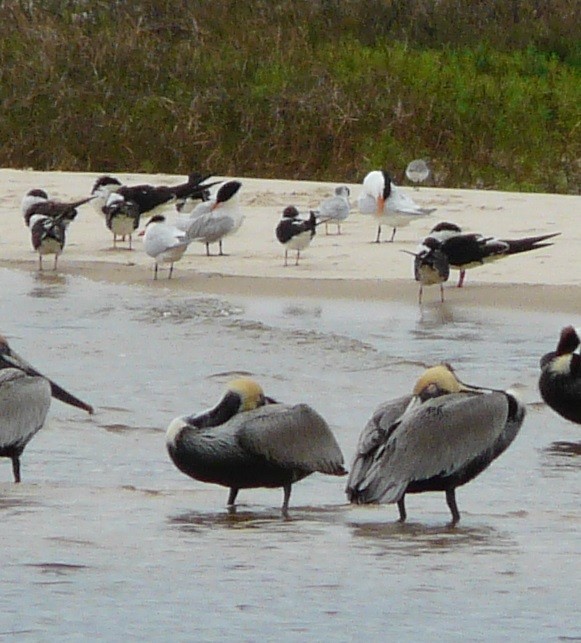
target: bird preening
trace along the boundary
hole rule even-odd
[[[284,266],[288,266],[288,253],[290,249],[296,251],[295,266],[299,265],[300,252],[309,246],[316,233],[316,228],[318,224],[323,223],[323,221],[318,222],[315,211],[311,211],[308,219],[301,219],[298,210],[295,206],[287,206],[283,212],[282,218],[276,227],[275,231],[276,237],[283,246],[285,250],[284,259]]]
[[[407,516],[405,501],[406,494],[434,491],[444,492],[452,517],[451,525],[461,520],[455,496],[456,488],[467,483],[483,471],[508,448],[518,433],[525,417],[525,407],[512,392],[463,384],[447,363],[427,369],[417,381],[411,394],[385,403],[376,409],[360,436],[346,489],[349,502],[356,504],[397,503],[400,521],[405,521]]]
[[[282,515],[287,517],[292,485],[315,472],[339,476],[345,475],[343,456],[334,436],[324,419],[308,405],[303,403],[292,405],[279,403],[264,394],[261,385],[249,378],[241,378],[231,382],[221,400],[209,410],[193,415],[178,417],[171,422],[166,432],[166,443],[170,458],[180,471],[199,481],[216,484],[229,488],[228,506],[233,511],[239,490],[260,487],[283,489]]]
[[[6,338],[0,335],[0,457],[11,458],[14,480],[17,484],[21,480],[20,467],[20,458],[27,444],[43,426],[48,413],[52,397],[93,414],[93,407],[76,397],[42,374],[11,349]]]
[[[578,334],[573,326],[566,326],[561,331],[559,341],[555,350],[544,355],[540,361],[541,372],[538,384],[541,395],[546,404],[564,418],[581,425],[581,355],[578,351],[581,341]]]

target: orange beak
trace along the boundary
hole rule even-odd
[[[379,196],[377,199],[377,209],[376,214],[379,216],[383,215],[385,200],[383,196]]]
[[[145,232],[145,230],[143,230],[139,232],[137,236],[142,237],[144,236]]]

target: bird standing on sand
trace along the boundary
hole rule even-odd
[[[308,247],[316,233],[317,220],[315,213],[311,210],[309,219],[305,220],[299,219],[299,212],[295,206],[288,206],[284,209],[282,218],[275,229],[275,233],[278,240],[285,248],[284,262],[284,266],[288,266],[288,250],[296,250],[296,255],[295,266],[299,264],[300,252]]]
[[[423,208],[419,206],[396,186],[387,172],[375,170],[368,173],[364,179],[361,192],[358,198],[358,206],[361,213],[375,216],[378,223],[378,230],[375,242],[380,243],[381,228],[384,224],[392,227],[393,231],[390,241],[393,242],[397,228],[407,225],[411,222],[434,212],[435,208]]]
[[[62,217],[54,218],[47,216],[35,214],[30,218],[29,223],[31,234],[31,241],[33,248],[37,251],[39,259],[39,271],[43,271],[42,257],[48,255],[54,255],[54,260],[53,271],[57,269],[58,258],[64,249],[66,241],[66,231],[67,225]]]
[[[226,181],[218,190],[215,197],[201,203],[198,207],[194,209],[190,217],[182,217],[176,222],[176,226],[187,232],[188,238],[206,244],[206,256],[211,256],[209,246],[214,243],[218,243],[220,256],[224,256],[222,240],[238,231],[244,220],[244,215],[240,207],[239,192],[242,185],[239,181]]]
[[[581,343],[579,336],[573,326],[567,326],[562,329],[556,351],[545,354],[540,360],[541,372],[538,384],[541,395],[546,404],[563,417],[577,424],[581,424],[581,354],[575,352],[579,347]]]
[[[525,416],[525,407],[511,392],[464,385],[447,364],[429,368],[418,380],[412,394],[381,405],[374,413],[360,436],[346,491],[350,502],[356,504],[381,503],[397,503],[401,522],[406,520],[405,494],[444,490],[454,525],[460,520],[454,490],[473,479],[488,467],[492,461],[505,451],[517,435]]]
[[[486,237],[477,233],[462,233],[460,227],[443,221],[435,227],[425,239],[421,242],[420,246],[426,246],[427,239],[431,238],[440,241],[440,249],[446,256],[451,267],[460,271],[457,287],[462,287],[464,283],[466,270],[487,264],[505,257],[524,252],[550,246],[553,244],[543,242],[561,234],[555,233],[517,239],[497,239],[493,237]]]
[[[187,234],[174,226],[167,223],[164,215],[155,215],[147,222],[145,230],[138,234],[144,237],[144,245],[146,253],[154,259],[154,280],[157,279],[159,264],[170,264],[168,279],[172,278],[174,263],[182,258],[191,240],[187,238]]]
[[[107,228],[113,233],[113,247],[117,249],[117,239],[119,236],[123,240],[128,236],[128,249],[132,250],[132,235],[139,226],[140,218],[140,213],[139,206],[133,201],[127,199],[117,192],[112,192],[102,209],[104,215]]]
[[[334,196],[328,197],[321,202],[316,212],[317,216],[325,226],[325,234],[328,234],[328,225],[333,222],[337,227],[337,234],[341,235],[341,223],[346,220],[350,212],[350,201],[349,203],[350,190],[347,185],[342,185],[335,188],[335,192]]]
[[[261,387],[253,379],[241,378],[230,383],[225,394],[215,407],[197,415],[179,417],[173,420],[167,429],[166,442],[170,457],[179,470],[197,480],[229,487],[228,506],[233,510],[239,489],[264,487],[271,488],[283,487],[284,493],[282,513],[287,518],[292,484],[315,472],[341,476],[346,474],[341,451],[325,420],[307,404],[290,405],[280,404],[265,396]]]
[[[53,397],[65,403],[82,409],[92,414],[94,408],[80,400],[40,373],[10,348],[7,339],[0,335],[0,457],[7,457],[11,459],[15,483],[20,482],[20,457],[29,441],[43,426]]]

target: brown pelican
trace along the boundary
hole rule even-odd
[[[20,483],[20,457],[25,447],[32,438],[43,426],[50,406],[51,396],[68,404],[82,409],[92,414],[94,408],[80,400],[40,373],[10,348],[6,338],[0,335],[0,456],[10,458],[12,462],[14,481]]]
[[[449,365],[440,365],[427,369],[417,382],[412,394],[381,405],[374,413],[361,434],[346,490],[350,502],[357,504],[397,502],[401,521],[406,520],[405,494],[444,490],[454,525],[460,518],[455,497],[455,489],[476,477],[512,443],[524,419],[526,409],[511,392],[468,386],[460,382]]]
[[[457,287],[462,287],[464,282],[466,270],[472,268],[484,265],[508,256],[553,245],[544,241],[561,234],[557,233],[517,239],[498,239],[490,236],[486,237],[477,233],[462,233],[458,225],[446,222],[442,222],[433,228],[429,235],[421,242],[424,246],[429,239],[436,239],[440,244],[440,249],[447,257],[450,267],[461,271]]]
[[[577,424],[581,424],[581,355],[574,351],[579,348],[581,341],[573,326],[567,326],[562,329],[556,351],[545,354],[540,360],[541,372],[539,380],[539,389],[544,402],[563,417]]]
[[[431,209],[420,207],[394,184],[389,174],[385,171],[376,170],[368,173],[364,179],[361,193],[358,198],[358,206],[361,214],[376,215],[378,224],[378,230],[375,242],[380,243],[381,229],[382,224],[390,225],[393,229],[390,241],[393,242],[397,228],[407,225],[412,221],[428,215],[435,211],[435,207]]]
[[[328,225],[333,222],[337,227],[337,234],[341,235],[341,223],[346,220],[350,212],[350,203],[349,201],[350,191],[347,185],[342,185],[335,188],[335,194],[323,200],[320,204],[316,213],[318,218],[322,219],[321,223],[325,223],[325,234],[328,234]]]
[[[166,442],[170,457],[179,470],[197,480],[229,487],[228,506],[233,509],[239,489],[263,487],[271,488],[282,487],[284,491],[282,514],[287,517],[292,484],[317,471],[332,475],[345,475],[342,453],[332,433],[324,419],[306,404],[288,405],[280,404],[265,396],[261,387],[253,379],[241,378],[230,383],[225,394],[215,407],[197,415],[179,417],[173,420],[167,429]]]
[[[309,246],[316,233],[317,222],[315,213],[311,210],[309,219],[305,220],[299,219],[299,212],[295,206],[288,206],[284,209],[282,218],[275,229],[275,233],[278,240],[285,248],[284,262],[284,266],[288,265],[288,250],[296,250],[296,256],[295,265],[299,265],[300,252]]]

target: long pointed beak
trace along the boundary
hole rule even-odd
[[[265,404],[278,404],[278,402],[272,398],[267,396],[264,397]]]
[[[12,350],[8,353],[1,355],[2,360],[8,365],[23,371],[28,374],[42,377],[50,383],[51,389],[51,395],[62,402],[84,410],[92,415],[94,411],[93,407],[71,394],[49,378],[42,374],[16,353]]]

